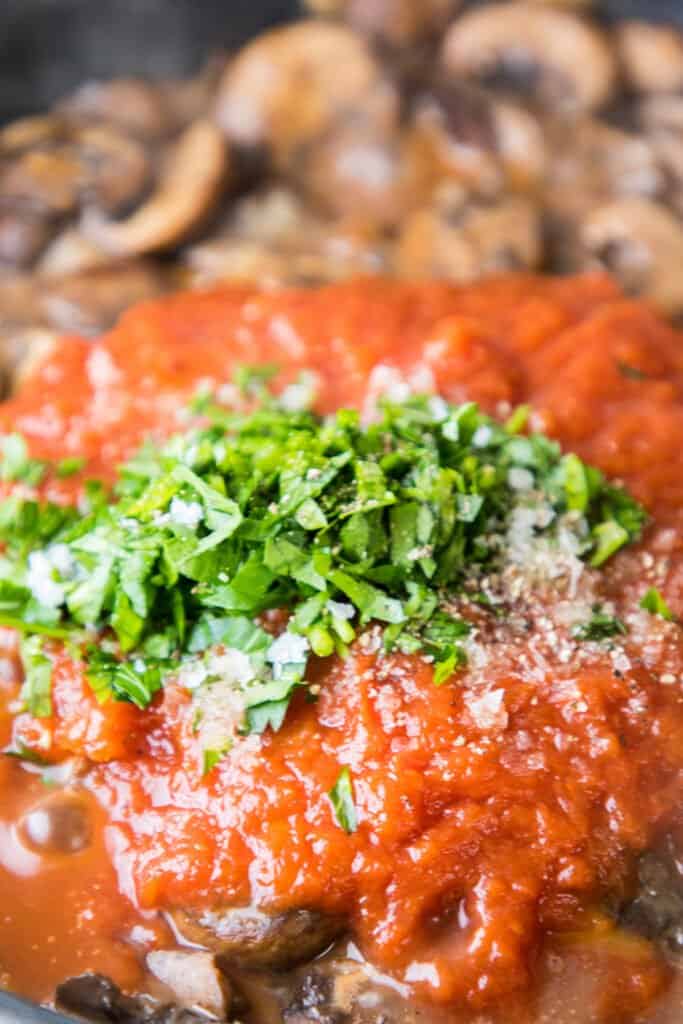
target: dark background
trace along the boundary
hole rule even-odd
[[[86,79],[131,74],[158,76],[189,73],[197,69],[208,52],[235,47],[265,26],[286,20],[297,13],[297,0],[0,0],[0,122],[14,116],[42,110]],[[655,19],[678,19],[683,25],[683,0],[605,0],[601,5],[608,15],[640,16]]]

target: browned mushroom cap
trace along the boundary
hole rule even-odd
[[[46,144],[62,136],[64,128],[63,120],[57,116],[51,115],[38,115],[17,120],[0,129],[0,155],[5,156],[18,153],[29,148]]]
[[[409,45],[437,33],[461,5],[461,0],[388,0],[307,0],[307,7],[316,14],[342,16],[354,29],[397,46]]]
[[[47,216],[64,216],[74,211],[78,203],[81,179],[81,166],[77,152],[66,147],[48,149],[27,150],[0,171],[0,201],[15,208],[26,206]]]
[[[130,78],[99,82],[88,82],[59,104],[56,110],[72,119],[109,123],[147,140],[155,140],[164,138],[175,129],[174,118],[169,110],[163,89],[142,79]]]
[[[23,209],[10,207],[4,210],[0,208],[0,274],[3,266],[21,269],[26,268],[34,262],[52,237],[54,230],[48,219],[39,215],[29,209]]]
[[[82,181],[81,190],[85,197],[112,215],[133,203],[143,192],[149,181],[152,169],[144,145],[110,126],[85,126],[76,129],[73,134],[73,143],[77,147],[82,166]]]
[[[495,79],[500,76],[512,85],[528,85],[535,98],[556,109],[587,110],[597,108],[609,98],[615,81],[615,59],[606,41],[597,28],[586,23],[572,13],[521,0],[517,2],[493,4],[474,9],[457,20],[446,34],[443,45],[443,62],[445,69],[453,74]]]
[[[435,204],[417,212],[407,219],[397,242],[395,257],[395,270],[402,277],[434,277],[467,283],[487,274],[538,267],[542,257],[541,225],[537,208],[529,201],[520,197],[510,197],[491,204],[469,201],[465,191],[452,186],[443,190]]]
[[[60,276],[40,278],[36,280],[33,316],[40,319],[54,329],[90,336],[96,336],[113,326],[121,313],[135,303],[158,295],[169,287],[169,281],[161,267],[142,260],[134,260],[129,262],[116,262],[87,271]]]
[[[640,21],[621,22],[616,31],[617,48],[627,82],[636,91],[646,93],[675,93],[683,88],[683,36],[676,28]]]
[[[480,194],[489,196],[500,193],[506,185],[517,191],[535,187],[543,176],[546,164],[546,149],[542,131],[537,118],[530,112],[515,104],[501,100],[459,83],[439,84],[428,94],[420,96],[416,102],[413,138],[421,141],[434,165],[434,175],[456,180]]]
[[[161,950],[148,953],[146,959],[147,965],[152,974],[168,988],[181,1006],[199,1009],[217,1018],[224,1019],[229,1012],[231,1001],[231,989],[230,982],[218,968],[213,954],[194,950]]]
[[[636,198],[628,198],[597,208],[582,225],[581,238],[588,253],[603,266],[617,276],[628,293],[648,298],[665,313],[676,314],[683,311],[683,278],[680,269],[683,264],[683,225],[670,211],[655,202]]]
[[[169,156],[167,165],[156,190],[130,217],[121,221],[103,220],[95,209],[88,212],[84,224],[85,233],[111,253],[133,255],[164,249],[177,244],[202,222],[221,194],[228,170],[228,155],[221,132],[208,120],[200,120],[195,122],[184,131]]]
[[[185,911],[175,911],[172,916],[177,930],[183,939],[212,951],[225,966],[243,966],[280,969],[307,961],[321,952],[343,931],[344,925],[339,919],[308,910],[300,910],[274,916],[269,915],[253,907],[206,910],[195,915]]]
[[[392,121],[396,113],[396,98],[393,90],[382,81],[380,69],[365,42],[350,30],[338,24],[309,20],[263,34],[244,48],[227,68],[218,89],[216,115],[219,123],[231,140],[242,147],[269,150],[278,166],[287,166],[297,150],[328,130],[338,117],[348,110],[362,108],[367,117]]]
[[[391,132],[380,133],[363,119],[349,118],[310,147],[300,166],[300,180],[303,188],[322,210],[336,217],[356,216],[387,227],[395,225],[410,211],[427,199],[434,175],[435,163],[428,159],[423,147],[412,145],[409,136]]]

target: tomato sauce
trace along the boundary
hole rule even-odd
[[[170,940],[158,912],[185,908],[255,903],[278,911],[304,906],[343,916],[364,955],[424,1002],[474,1010],[500,1007],[539,988],[550,948],[567,951],[577,942],[604,965],[596,1021],[642,1015],[670,984],[670,972],[647,942],[618,935],[607,911],[631,892],[635,855],[681,827],[683,756],[683,642],[679,625],[637,616],[619,664],[607,648],[569,659],[548,595],[539,593],[527,609],[532,625],[525,634],[506,622],[497,627],[483,665],[472,664],[455,683],[434,687],[431,667],[415,656],[378,657],[371,632],[354,645],[349,659],[319,661],[320,700],[295,704],[280,732],[240,742],[209,776],[202,777],[186,692],[170,684],[146,713],[124,704],[97,705],[77,664],[55,646],[52,719],[40,722],[12,713],[19,681],[7,670],[0,729],[55,762],[77,756],[98,824],[95,843],[70,859],[39,858],[22,848],[16,821],[40,797],[40,777],[12,761],[0,764],[0,965],[3,983],[38,998],[48,998],[58,977],[88,969],[103,970],[128,987],[135,984],[138,952]],[[363,282],[310,291],[264,294],[246,288],[182,295],[137,307],[97,344],[69,337],[0,411],[1,428],[23,431],[38,458],[87,457],[82,474],[43,485],[52,499],[74,501],[86,477],[112,478],[116,466],[146,437],[162,437],[182,426],[179,411],[199,386],[222,387],[237,364],[278,363],[280,386],[306,368],[318,376],[320,410],[367,403],[386,379],[437,392],[454,401],[475,400],[500,417],[521,401],[533,407],[533,425],[627,485],[653,516],[641,545],[617,556],[600,575],[598,597],[614,601],[619,616],[632,613],[648,586],[658,585],[675,614],[683,614],[683,338],[643,305],[625,300],[604,276],[565,280],[512,277],[466,287]],[[360,825],[352,836],[338,828],[327,795],[343,764],[351,766]],[[478,703],[482,685],[498,694],[495,706]],[[34,950],[37,966],[27,970],[26,950]],[[7,664],[12,665],[11,634],[6,635]]]

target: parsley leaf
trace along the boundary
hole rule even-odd
[[[666,602],[662,594],[658,589],[653,587],[648,589],[640,601],[640,608],[657,615],[668,621],[674,621],[675,617]]]
[[[334,785],[328,794],[338,825],[348,834],[353,834],[358,828],[357,813],[354,801],[353,785],[349,768],[345,766],[341,771]]]
[[[603,611],[601,606],[595,606],[588,622],[573,627],[572,632],[573,637],[578,640],[599,642],[620,635],[626,635],[628,631],[626,626],[622,620]]]

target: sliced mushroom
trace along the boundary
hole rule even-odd
[[[619,25],[616,31],[617,50],[627,82],[636,92],[649,93],[675,93],[683,89],[683,34],[672,27],[641,21],[628,21]]]
[[[93,831],[92,810],[85,794],[66,789],[57,792],[41,801],[23,816],[18,829],[22,841],[32,851],[44,856],[63,856],[81,852],[91,844]]]
[[[28,117],[17,120],[0,129],[0,154],[4,155],[15,154],[29,148],[43,145],[61,137],[64,128],[62,119],[54,115],[49,114]]]
[[[451,26],[443,41],[443,65],[449,73],[496,80],[497,75],[507,84],[531,86],[535,96],[551,107],[581,111],[599,108],[610,96],[615,80],[615,60],[607,42],[598,29],[569,12],[521,0],[520,2],[488,4],[466,13]]]
[[[174,119],[170,116],[163,90],[140,78],[122,78],[109,81],[87,82],[72,95],[58,104],[57,111],[73,119],[109,123],[147,140],[156,140],[166,138],[175,128]]]
[[[323,951],[344,930],[344,923],[338,918],[303,909],[273,916],[252,907],[241,907],[202,911],[196,914],[189,911],[174,911],[172,915],[176,929],[183,940],[202,946],[216,954],[220,963],[229,966],[281,969],[309,960]]]
[[[108,978],[99,974],[87,973],[67,980],[57,986],[55,1000],[57,1008],[82,1019],[100,1024],[197,1024],[206,1023],[206,1016],[174,1005],[162,1005],[144,996],[127,996]]]
[[[73,212],[77,207],[81,182],[82,167],[76,151],[68,147],[60,146],[48,149],[28,150],[8,165],[0,175],[0,200],[14,208],[25,206],[47,216],[63,216]]]
[[[416,100],[414,134],[427,149],[428,158],[434,163],[434,175],[457,180],[481,194],[490,196],[501,192],[506,184],[516,190],[534,187],[542,178],[546,164],[546,149],[538,118],[518,105],[497,99],[461,83],[441,83]]]
[[[35,272],[41,275],[54,276],[66,275],[91,270],[111,262],[111,256],[85,236],[76,227],[69,227],[56,235],[45,249],[35,265]]]
[[[198,1009],[218,1018],[224,1018],[228,1013],[231,1003],[231,989],[230,982],[217,966],[214,955],[206,952],[183,950],[160,950],[148,953],[146,959],[148,968],[173,994],[178,1003],[191,1009]]]
[[[398,224],[408,212],[427,199],[434,169],[433,162],[425,158],[424,151],[410,144],[409,139],[396,133],[379,133],[374,126],[353,118],[310,147],[301,170],[301,184],[322,210],[336,217],[352,216],[388,227]]]
[[[151,166],[144,147],[141,143],[109,127],[87,126],[77,130],[73,137],[83,164],[83,190],[87,199],[111,214],[115,214],[138,199],[148,183],[151,175]]]
[[[37,215],[31,210],[10,207],[5,210],[0,210],[0,268],[3,264],[14,269],[24,269],[34,263],[54,233],[54,227],[47,218]]]
[[[362,108],[369,119],[380,121],[387,118],[393,123],[396,113],[396,98],[393,90],[383,82],[379,66],[364,41],[350,30],[340,25],[310,20],[265,33],[246,46],[229,65],[219,86],[216,110],[217,120],[231,141],[248,149],[265,149],[271,153],[277,166],[286,167],[300,148],[326,132],[341,114],[348,110]]]
[[[642,199],[632,198],[620,200],[597,209],[585,220],[581,230],[581,239],[588,253],[600,264],[617,276],[628,293],[647,297],[665,313],[676,314],[683,311],[683,278],[679,270],[683,262],[683,225],[671,212],[659,204]]]
[[[168,288],[169,283],[162,267],[139,260],[128,262],[117,262],[79,273],[41,279],[36,288],[36,307],[48,325],[59,330],[95,337],[112,326],[121,313],[134,303],[156,296]]]
[[[437,33],[461,5],[461,0],[368,0],[307,0],[307,6],[317,14],[342,16],[353,28],[370,36],[397,46],[411,45]]]
[[[507,271],[534,268],[539,264],[542,254],[540,218],[536,207],[526,199],[513,197],[489,204],[469,200],[464,190],[451,187],[441,191],[436,203],[417,212],[406,221],[398,239],[395,255],[395,270],[402,277],[434,277],[462,282],[472,281],[483,275]]]
[[[395,991],[365,963],[333,954],[318,961],[301,972],[291,997],[284,1011],[284,1024],[376,1024],[381,1021],[390,1024],[417,1024],[424,1019],[421,1010]],[[438,1013],[434,1020],[442,1020]]]
[[[147,201],[125,220],[120,221],[102,220],[95,211],[89,211],[84,223],[84,233],[113,254],[135,255],[165,249],[177,244],[201,223],[213,207],[220,195],[228,172],[228,155],[221,133],[210,121],[201,120],[195,122],[184,131],[170,155],[167,166],[157,188]]]

